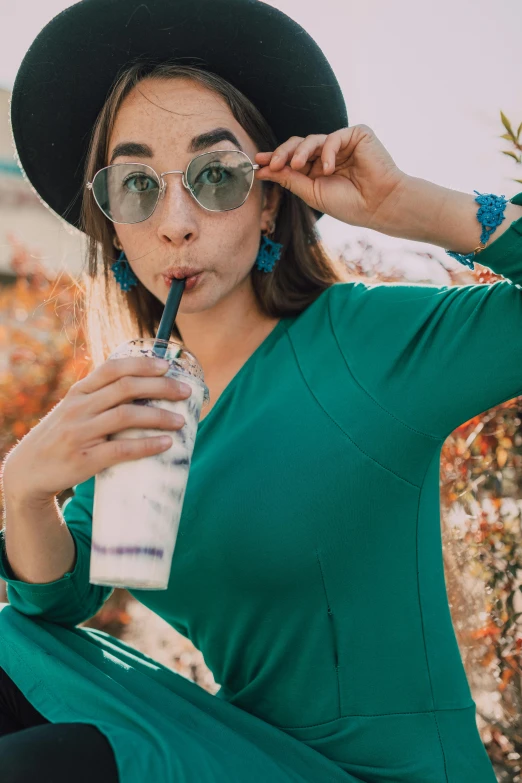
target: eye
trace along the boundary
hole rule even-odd
[[[134,193],[139,193],[148,192],[158,187],[157,183],[150,177],[142,173],[135,173],[126,176],[121,184],[126,187],[129,192]]]
[[[229,170],[221,164],[217,163],[213,163],[205,167],[198,175],[195,181],[197,183],[201,181],[203,185],[221,185],[228,181],[228,180],[232,175]]]

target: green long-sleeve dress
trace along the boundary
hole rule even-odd
[[[522,221],[518,219],[480,255],[480,261],[508,279],[493,284],[445,285],[335,283],[298,317],[282,319],[235,376],[199,426],[168,590],[131,593],[195,644],[222,689],[214,695],[106,633],[74,626],[95,614],[111,591],[88,582],[94,478],[78,485],[62,511],[78,550],[74,570],[51,584],[28,584],[13,578],[1,540],[0,576],[7,581],[10,604],[0,610],[0,664],[38,711],[51,722],[84,722],[98,726],[113,746],[122,783],[436,783],[495,783],[495,775],[476,728],[475,708],[456,643],[447,600],[443,568],[439,500],[439,457],[444,440],[459,424],[522,392]],[[522,205],[522,192],[512,200]]]

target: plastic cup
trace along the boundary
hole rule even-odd
[[[173,556],[201,409],[210,399],[199,362],[179,342],[162,340],[160,345],[161,357],[172,364],[164,375],[188,383],[192,388],[192,393],[187,399],[179,400],[137,399],[132,403],[164,408],[183,415],[186,423],[181,429],[165,431],[173,438],[172,446],[167,450],[131,461],[125,461],[104,469],[95,476],[90,569],[90,583],[129,588],[162,590],[168,587]],[[125,342],[111,354],[110,359],[132,356],[154,357],[159,355],[157,338],[140,338]],[[162,435],[159,428],[129,428],[111,435],[109,439],[136,438]]]

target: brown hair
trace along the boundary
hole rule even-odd
[[[81,228],[87,235],[87,274],[83,276],[85,332],[88,348],[94,367],[104,362],[115,347],[127,339],[155,336],[164,306],[141,282],[124,293],[114,277],[110,267],[119,254],[113,243],[115,236],[114,225],[103,214],[96,204],[91,191],[84,188],[81,212]],[[315,216],[311,208],[288,190],[281,188],[281,196],[273,239],[283,244],[282,256],[270,274],[251,268],[252,284],[262,312],[273,318],[298,315],[328,287],[347,278],[347,272],[341,261],[331,259],[325,251],[314,228]],[[188,78],[214,91],[225,99],[233,115],[249,135],[259,151],[272,151],[278,144],[272,130],[255,106],[235,87],[219,76],[195,66],[170,63],[155,64],[140,60],[124,68],[117,77],[94,125],[85,165],[85,182],[91,181],[97,171],[107,165],[108,144],[118,110],[127,94],[143,79],[152,77],[161,79]],[[280,187],[277,183],[262,181],[263,188]],[[180,337],[175,327],[172,336]]]

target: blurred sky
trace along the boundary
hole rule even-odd
[[[500,109],[505,112],[516,129],[522,120],[522,0],[439,0],[435,3],[419,0],[272,0],[270,4],[290,15],[310,33],[325,52],[344,91],[350,125],[364,123],[371,126],[400,168],[408,173],[464,192],[492,192],[510,197],[522,189],[513,179],[522,179],[522,167],[499,151],[511,147],[498,136],[505,132],[500,122]],[[51,18],[72,3],[59,0],[0,0],[0,17],[3,34],[0,50],[0,86],[11,88],[19,64],[36,34]],[[325,240],[335,246],[362,236],[383,247],[419,249],[449,259],[443,252],[423,243],[411,243],[349,226],[326,216],[318,224]]]

